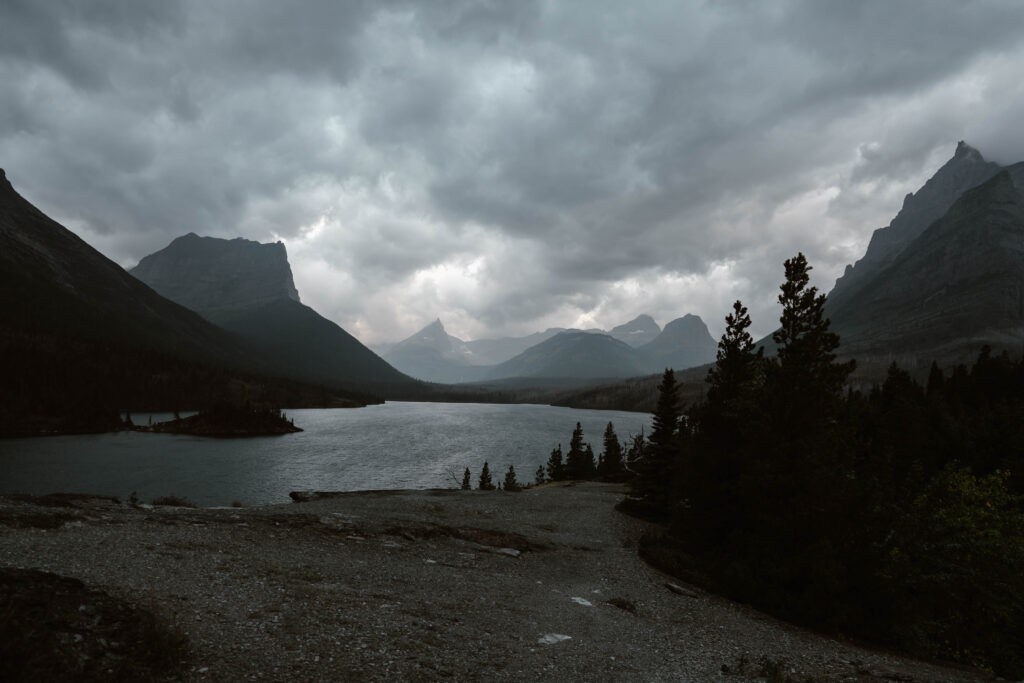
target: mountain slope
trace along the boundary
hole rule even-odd
[[[640,347],[654,340],[663,331],[649,315],[643,314],[624,324],[615,327],[607,333],[614,338],[624,342],[635,348]]]
[[[383,356],[385,360],[398,369],[412,377],[426,381],[445,383],[457,383],[477,380],[483,376],[483,371],[473,367],[471,360],[473,354],[461,340],[448,334],[439,318],[413,335],[391,346]]]
[[[168,247],[144,258],[131,273],[163,295],[189,307],[217,325],[238,335],[291,375],[304,380],[353,389],[377,391],[415,384],[412,380],[392,367],[340,327],[299,301],[283,244],[265,245],[242,239],[225,240],[189,234],[173,241]]]
[[[0,304],[4,309],[3,326],[9,330],[16,328],[69,335],[98,341],[137,345],[202,360],[257,365],[256,356],[240,350],[235,340],[191,311],[160,296],[72,233],[46,216],[15,192],[0,169],[0,289]]]
[[[839,278],[829,296],[828,311],[835,310],[895,260],[904,249],[936,220],[943,216],[964,192],[983,183],[1002,169],[998,164],[986,161],[978,150],[960,141],[952,158],[945,164],[915,193],[907,195],[901,209],[889,225],[875,231],[864,256],[853,265],[847,267],[844,275]]]
[[[117,427],[117,409],[170,409],[201,408],[225,400],[267,401],[282,405],[325,405],[333,399],[327,392],[268,377],[275,369],[271,363],[229,333],[209,323],[194,312],[163,298],[18,195],[0,170],[0,326],[0,434],[99,431]]]
[[[667,324],[662,332],[653,340],[637,349],[647,357],[647,368],[649,372],[660,372],[669,367],[678,371],[712,362],[716,359],[717,343],[711,336],[707,327],[699,316],[688,314]]]
[[[607,335],[589,332],[569,331],[557,335],[531,348],[519,355],[491,369],[488,378],[495,379],[514,377],[565,377],[597,379],[602,378],[630,377],[645,374],[642,360],[632,347]]]
[[[905,364],[964,361],[976,355],[983,344],[1019,352],[1024,339],[1024,201],[1009,172],[1004,170],[983,184],[963,194],[943,216],[903,249],[891,264],[832,310],[832,328],[842,336],[842,353],[859,358],[884,361],[895,359]]]

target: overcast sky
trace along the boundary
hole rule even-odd
[[[917,189],[966,140],[990,159],[1005,163],[1024,159],[1024,2],[806,0],[789,2],[454,1],[366,2],[4,0],[0,7],[0,163],[20,194],[126,268],[184,233],[285,242],[302,300],[368,344],[398,340],[440,316],[449,332],[465,339],[527,333],[551,326],[611,327],[646,312],[663,324],[686,313],[700,314],[717,338],[732,300],[749,305],[756,333],[768,333],[778,318],[776,295],[784,259],[802,250],[815,268],[813,283],[827,292],[846,264],[862,256],[872,232],[892,220],[906,193]]]

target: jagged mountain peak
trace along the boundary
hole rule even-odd
[[[957,145],[953,159],[968,159],[974,161],[985,162],[984,158],[978,150],[961,139]]]

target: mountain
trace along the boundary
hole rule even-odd
[[[391,346],[384,354],[384,358],[395,367],[413,377],[426,381],[452,384],[478,380],[484,376],[484,371],[473,364],[473,354],[465,342],[447,333],[439,318],[408,338]]]
[[[717,351],[717,343],[710,334],[706,325],[699,316],[689,314],[669,322],[657,337],[638,349],[648,358],[648,372],[661,372],[667,367],[680,370],[714,362]]]
[[[607,333],[614,338],[624,342],[635,348],[640,347],[654,340],[663,331],[649,315],[641,314],[631,321],[613,328]]]
[[[230,240],[198,236],[193,232],[173,240],[165,249],[143,258],[131,272],[134,276],[148,284],[167,298],[193,310],[203,310],[206,317],[219,311],[257,306],[282,299],[300,301],[293,279],[284,244],[280,242],[265,244],[240,238]]]
[[[217,325],[240,336],[290,375],[305,381],[352,389],[382,392],[414,384],[413,380],[391,366],[344,330],[299,301],[283,244],[262,244],[240,238],[228,240],[190,234],[174,239],[167,247],[144,258],[130,273],[162,295],[193,310]]]
[[[608,335],[582,331],[566,331],[534,346],[515,357],[492,368],[488,375],[489,379],[516,377],[544,378],[563,377],[598,379],[603,378],[630,377],[645,374],[643,360],[636,350],[627,344]]]
[[[1002,169],[998,164],[986,161],[978,150],[960,140],[952,158],[933,175],[918,192],[906,195],[901,209],[889,225],[874,231],[865,255],[852,266],[848,265],[844,274],[836,282],[828,297],[828,311],[837,310],[852,296],[893,262],[905,248],[936,220],[943,216],[964,192],[983,183]]]
[[[716,345],[699,317],[688,315],[672,322],[663,331],[649,315],[641,315],[631,321],[616,327],[610,333],[597,329],[584,330],[553,328],[528,336],[464,341],[447,333],[439,319],[404,340],[389,346],[381,355],[398,369],[414,377],[432,382],[461,383],[517,377],[608,378],[660,372],[666,367],[685,368],[714,360]],[[552,355],[561,359],[571,352],[581,356],[563,367],[547,366],[546,358]],[[577,336],[563,337],[566,333],[604,337],[626,344],[627,348],[601,341],[586,341]],[[538,374],[538,368],[559,374]],[[550,341],[561,337],[556,344]]]
[[[18,194],[0,170],[0,286],[4,329],[60,334],[98,341],[138,345],[187,357],[221,361],[237,358],[240,350],[229,335],[213,326],[191,311],[160,296],[72,233],[45,215]]]
[[[162,297],[19,196],[0,169],[0,321],[0,432],[79,431],[108,428],[119,407],[176,409],[197,406],[243,394],[257,401],[274,391],[278,401],[290,395],[294,406],[308,399],[307,389],[252,374],[276,374],[272,363],[228,333],[181,306]]]
[[[984,344],[1018,353],[1024,344],[1024,195],[1013,180],[1024,175],[1024,165],[1018,163],[958,197],[946,213],[889,259],[887,265],[831,310],[832,329],[841,335],[843,355],[883,363],[895,360],[905,365],[961,362],[975,357]]]
[[[474,382],[486,377],[490,366],[509,360],[529,348],[565,330],[554,327],[543,332],[521,337],[511,337],[465,341],[448,334],[439,319],[404,340],[394,344],[378,347],[383,357],[396,368],[413,377],[431,382],[452,383]]]
[[[463,342],[472,354],[472,362],[476,365],[495,365],[515,357],[529,348],[549,339],[562,332],[566,331],[565,328],[549,328],[544,331],[535,333],[521,337],[507,337],[492,339],[483,339]]]

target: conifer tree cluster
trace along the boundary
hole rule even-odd
[[[867,395],[844,389],[854,364],[837,360],[838,339],[824,314],[825,297],[810,285],[808,262],[800,254],[786,261],[775,357],[765,357],[748,332],[751,321],[741,302],[735,302],[708,378],[705,400],[680,412],[673,374],[665,371],[650,439],[633,444],[625,465],[636,470],[635,489],[650,509],[670,520],[674,543],[684,554],[687,576],[700,575],[718,589],[794,620],[890,641],[913,651],[983,665],[1013,679],[1024,676],[1024,517],[1024,404],[1024,362],[983,351],[973,368],[958,367],[948,376],[933,365],[926,388],[893,365],[885,382]]]

